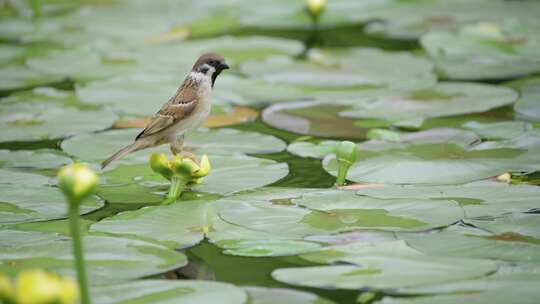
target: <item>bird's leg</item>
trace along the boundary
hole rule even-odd
[[[184,135],[179,135],[181,136],[177,136],[171,143],[170,147],[171,153],[175,156],[176,156],[182,153],[183,144],[184,140]]]

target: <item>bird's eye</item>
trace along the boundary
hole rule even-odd
[[[211,60],[210,59],[209,64],[212,66],[216,65],[216,61],[215,60]]]

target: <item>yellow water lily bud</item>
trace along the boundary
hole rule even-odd
[[[196,178],[199,179],[206,176],[210,173],[211,169],[211,165],[209,161],[208,157],[206,154],[202,156],[200,164],[200,169],[192,175]]]
[[[506,173],[502,174],[496,177],[496,180],[500,182],[509,183],[510,183],[511,179],[511,174],[509,173]]]
[[[179,176],[185,180],[190,180],[192,179],[194,174],[201,169],[198,164],[197,164],[192,160],[188,158],[175,158],[175,159],[172,163],[173,170],[175,174]]]
[[[0,275],[0,303],[4,303],[1,301],[5,301],[12,302],[14,297],[14,287],[9,277],[8,277],[4,275]]]
[[[71,304],[75,303],[78,296],[77,286],[71,279],[64,279],[40,270],[28,270],[20,273],[17,278],[16,285],[16,302],[19,304],[48,304],[52,303]]]
[[[355,143],[348,141],[343,141],[339,143],[335,149],[336,157],[338,161],[346,162],[350,164],[354,164],[357,160],[358,156],[358,149]]]
[[[338,168],[336,184],[339,186],[344,186],[345,182],[349,168],[357,161],[358,155],[358,149],[355,143],[348,141],[343,141],[338,144],[335,149],[336,158],[338,163]]]
[[[308,11],[310,15],[315,16],[313,17],[318,18],[326,6],[326,0],[306,0],[305,4]]]
[[[75,164],[64,166],[59,172],[57,177],[59,182],[58,186],[71,202],[79,202],[93,193],[97,184],[98,180],[96,173],[85,165],[80,163],[75,163]]]
[[[165,154],[159,153],[153,153],[150,157],[150,165],[153,171],[161,175],[167,179],[170,180],[173,174],[173,172],[171,168],[171,164]]]

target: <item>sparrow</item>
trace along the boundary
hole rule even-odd
[[[133,143],[123,148],[114,154],[102,163],[102,170],[112,162],[130,153],[147,148],[169,143],[171,148],[171,152],[176,155],[181,153],[184,140],[185,133],[202,125],[209,115],[211,108],[211,103],[210,99],[213,87],[217,77],[222,71],[230,68],[222,55],[214,53],[206,53],[199,57],[173,97],[166,103],[161,108],[152,118],[144,130],[137,135]]]

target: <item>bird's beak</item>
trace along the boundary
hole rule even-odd
[[[219,68],[221,70],[225,70],[230,69],[230,66],[224,62],[222,63],[220,63]]]

